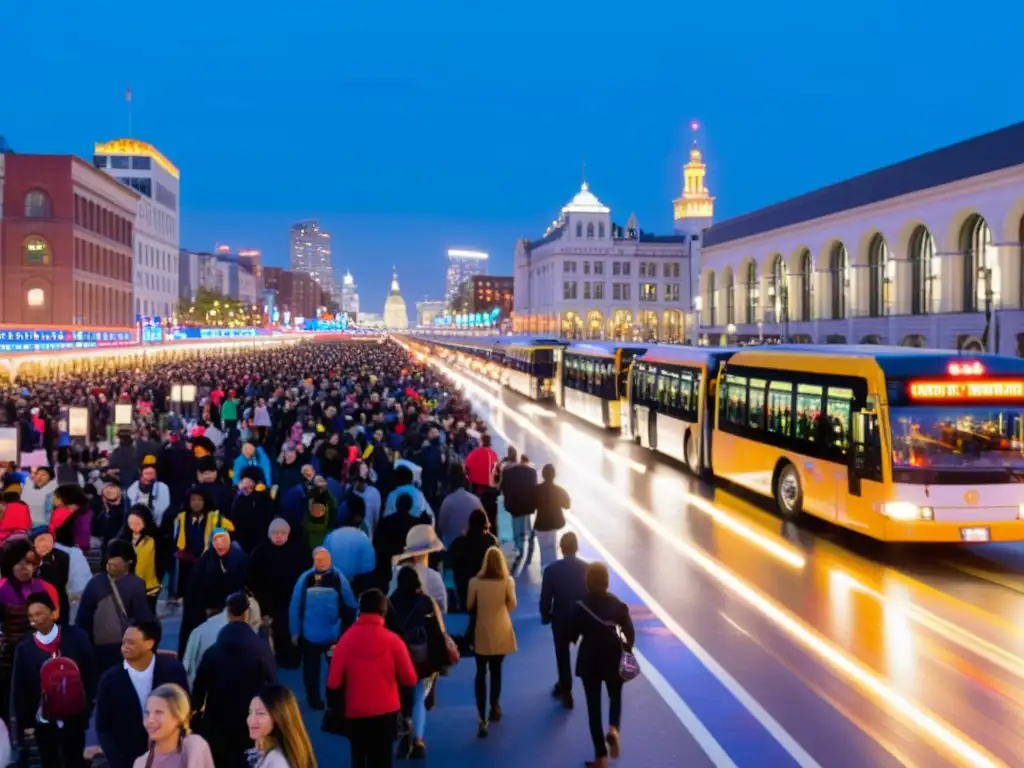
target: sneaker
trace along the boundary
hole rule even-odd
[[[610,728],[606,737],[606,742],[609,749],[609,755],[611,759],[617,759],[620,755],[620,748],[619,733],[615,727]]]
[[[489,722],[493,723],[497,723],[501,721],[502,713],[500,705],[494,703],[491,707],[489,715]]]
[[[487,721],[480,721],[478,726],[477,737],[481,739],[487,738],[489,729]]]
[[[416,741],[413,745],[408,757],[411,759],[424,759],[426,756],[426,751],[424,742],[420,741]]]

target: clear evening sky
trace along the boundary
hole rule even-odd
[[[380,312],[395,263],[407,302],[442,293],[446,247],[461,246],[490,251],[492,274],[510,274],[515,239],[539,236],[579,186],[583,161],[592,188],[621,224],[635,210],[643,229],[669,232],[692,120],[699,121],[719,220],[1024,118],[1019,83],[1024,7],[1022,3],[867,0],[855,3],[738,1],[719,3],[577,0],[501,2],[458,0],[348,0],[286,4],[259,2],[95,3],[60,0],[0,4],[0,132],[16,151],[91,155],[93,142],[127,135],[126,85],[132,88],[132,136],[155,144],[182,170],[182,246],[207,250],[217,242],[262,249],[267,264],[286,264],[288,226],[301,217],[318,217],[334,236],[335,268],[355,272],[365,310]]]

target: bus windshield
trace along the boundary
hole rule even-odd
[[[1024,408],[998,405],[970,406],[922,406],[894,407],[890,410],[893,438],[893,461],[896,469],[921,468],[952,470],[1024,468]]]

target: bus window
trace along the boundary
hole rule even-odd
[[[765,390],[767,385],[767,381],[763,379],[758,379],[750,378],[749,383],[748,418],[748,426],[752,429],[760,429],[762,426],[765,407]]]
[[[798,384],[797,388],[796,403],[795,436],[799,440],[811,442],[815,442],[818,434],[822,408],[823,387],[816,385]]]
[[[854,451],[854,463],[858,475],[867,479],[882,481],[881,452],[881,439],[879,428],[878,415],[874,412],[859,412],[852,419]]]
[[[793,386],[791,382],[773,381],[769,384],[767,405],[766,422],[767,430],[772,433],[787,437],[792,436],[792,404]]]
[[[741,427],[746,425],[747,400],[747,381],[745,377],[730,375],[726,375],[723,395],[721,399],[722,407],[721,420],[726,423]]]
[[[848,388],[830,386],[827,391],[825,432],[827,442],[844,453],[848,450],[850,436],[852,407],[854,395],[853,390]]]

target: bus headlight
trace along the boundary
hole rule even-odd
[[[920,519],[922,510],[916,505],[912,503],[904,501],[897,501],[883,504],[882,510],[885,515],[891,519],[901,521],[908,521]]]
[[[930,521],[934,520],[934,508],[925,506],[920,508],[920,516],[922,520]]]
[[[1024,520],[1024,503],[1023,503],[1019,505],[1018,519]]]

